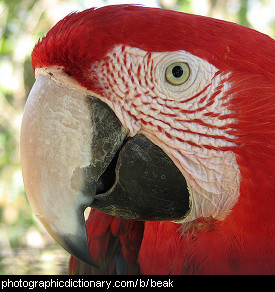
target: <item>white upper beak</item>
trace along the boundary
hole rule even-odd
[[[22,123],[20,145],[22,168],[27,197],[36,216],[55,240],[68,251],[76,255],[80,254],[79,258],[94,264],[89,252],[83,210],[93,202],[93,195],[87,196],[82,191],[84,180],[82,169],[90,165],[91,159],[91,140],[93,133],[90,108],[87,104],[90,99],[83,93],[58,83],[49,76],[42,75],[36,81],[29,95],[26,105]]]

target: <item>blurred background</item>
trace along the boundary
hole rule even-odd
[[[0,274],[49,274],[53,275],[67,274],[69,255],[62,249],[54,243],[32,213],[25,195],[21,172],[19,147],[20,125],[26,99],[34,81],[30,58],[31,51],[37,41],[58,21],[72,11],[77,11],[92,7],[98,7],[110,4],[135,3],[153,7],[158,7],[209,16],[235,22],[255,29],[269,35],[274,38],[275,32],[275,0],[174,0],[120,1],[64,0],[0,0]]]

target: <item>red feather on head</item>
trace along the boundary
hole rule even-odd
[[[75,76],[84,85],[90,88],[88,81],[83,76],[83,70],[90,68],[93,63],[103,59],[107,52],[112,49],[114,45],[122,44],[126,46],[136,47],[149,52],[159,52],[184,50],[206,60],[218,68],[225,71],[251,71],[263,74],[275,74],[275,61],[271,57],[274,51],[274,45],[271,38],[254,30],[235,24],[211,18],[172,11],[155,8],[148,8],[130,5],[114,5],[97,9],[93,8],[80,12],[72,13],[57,23],[36,46],[32,55],[32,63],[34,68],[55,65],[63,66]]]

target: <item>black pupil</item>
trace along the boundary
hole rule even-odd
[[[180,66],[175,66],[174,68],[173,66],[172,73],[175,78],[180,78],[183,74],[183,68]]]

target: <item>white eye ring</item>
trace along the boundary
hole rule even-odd
[[[186,82],[188,79],[190,75],[190,69],[188,64],[184,62],[176,62],[171,64],[166,68],[165,75],[166,81],[173,85],[180,85]]]

